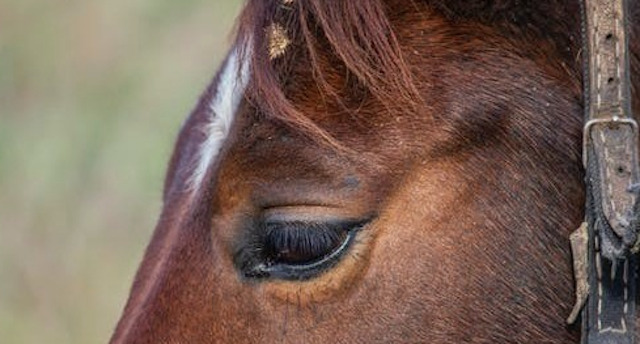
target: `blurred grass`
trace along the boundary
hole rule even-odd
[[[0,0],[0,343],[98,343],[107,341],[124,305],[132,279],[160,210],[162,180],[177,130],[210,79],[226,50],[230,30],[242,0],[88,0]]]

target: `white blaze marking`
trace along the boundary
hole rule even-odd
[[[204,131],[206,137],[199,149],[197,159],[197,164],[189,181],[189,185],[192,190],[196,190],[200,185],[211,164],[217,156],[221,147],[228,135],[240,103],[243,98],[244,94],[249,78],[249,71],[250,67],[248,57],[251,50],[247,49],[244,56],[239,56],[238,48],[233,48],[232,52],[225,63],[221,72],[216,90],[214,96],[209,105],[209,118]],[[240,58],[244,59],[241,64]]]

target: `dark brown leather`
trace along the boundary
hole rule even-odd
[[[584,156],[587,190],[586,222],[588,230],[588,298],[582,314],[583,328],[582,342],[588,344],[633,344],[635,339],[636,273],[637,269],[638,213],[638,129],[630,109],[630,93],[628,43],[628,35],[626,19],[626,0],[585,0],[583,5],[585,50],[588,61],[585,73],[585,99]]]
[[[601,209],[608,225],[606,236],[602,242],[602,254],[609,259],[622,258],[632,249],[637,240],[637,231],[634,227],[634,210],[637,200],[637,192],[629,192],[629,187],[637,183],[638,168],[637,149],[637,126],[631,114],[630,99],[629,62],[626,23],[626,0],[585,0],[586,18],[586,38],[589,63],[587,109],[585,129],[585,147],[591,146],[593,150],[585,149],[585,159],[595,159],[597,163],[597,176],[593,176],[598,183],[599,204],[594,205]]]

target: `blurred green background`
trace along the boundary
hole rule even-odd
[[[233,23],[241,7],[241,0],[66,0],[0,0],[0,343],[103,343],[108,340],[126,300],[132,279],[160,211],[162,180],[176,134],[182,122],[213,75],[227,48]]]

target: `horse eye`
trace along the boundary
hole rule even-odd
[[[317,223],[312,223],[300,221],[289,221],[285,222],[266,222],[257,227],[258,232],[248,250],[249,254],[240,254],[241,260],[240,264],[243,275],[248,278],[265,278],[269,277],[290,280],[302,280],[314,277],[336,264],[352,244],[358,231],[365,225],[365,221],[337,221]]]
[[[321,259],[337,249],[340,245],[348,237],[348,231],[340,227],[317,225],[309,226],[303,223],[290,223],[288,224],[268,224],[266,230],[266,234],[264,238],[264,250],[265,258],[270,262],[274,264],[286,264],[301,265],[308,264]]]

